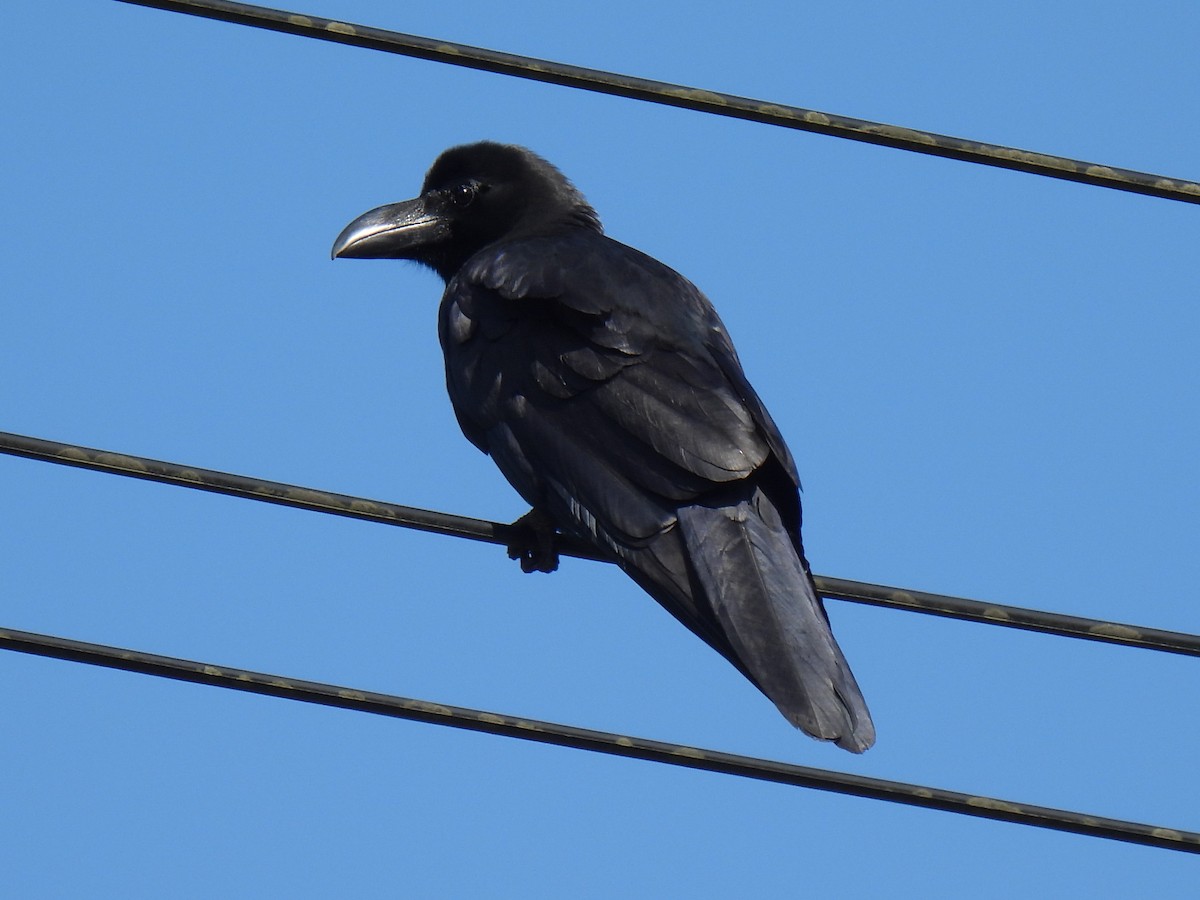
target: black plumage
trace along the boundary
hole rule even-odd
[[[431,167],[419,198],[370,211],[349,224],[334,245],[334,256],[409,258],[434,268],[447,283],[438,318],[449,393],[464,435],[491,457],[541,521],[600,547],[669,612],[723,655],[770,698],[790,721],[811,735],[859,753],[874,743],[874,728],[857,684],[832,634],[803,553],[797,469],[779,430],[748,382],[722,323],[704,295],[684,277],[656,260],[604,236],[593,208],[556,168],[525,148],[485,142],[449,149]],[[522,554],[525,570],[554,568],[552,555],[533,545]]]

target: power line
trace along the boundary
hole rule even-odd
[[[1200,636],[1179,632],[1113,622],[905,589],[851,581],[824,576],[815,576],[819,592],[823,597],[1019,629],[1192,656],[1200,656]]]
[[[0,649],[59,659],[309,703],[505,736],[514,738],[854,796],[1191,853],[1200,853],[1200,833],[1185,831],[905,783],[686,746],[362,690],[215,665],[16,630],[0,629]]]
[[[1200,833],[1190,832],[737,755],[312,682],[0,628],[0,648],[166,678],[644,760],[1191,853],[1200,853]],[[842,117],[489,51],[235,3],[121,1],[176,11],[670,105],[1170,199],[1200,204],[1200,184]],[[507,525],[272,482],[0,433],[0,441],[12,438],[56,447],[57,459],[4,446],[0,452],[318,511],[502,544],[514,537]],[[1190,655],[1200,655],[1200,637],[820,576],[817,584],[825,597]],[[588,547],[563,537],[560,548],[566,555],[603,560]],[[266,16],[287,16],[285,25]]]
[[[0,453],[265,502],[502,545],[520,537],[520,532],[508,525],[206,469],[0,432]],[[1190,634],[1074,616],[818,575],[815,579],[822,597],[1045,633],[1200,657],[1200,636]],[[565,556],[612,562],[588,545],[561,534],[557,548]]]
[[[224,0],[120,0],[125,3],[171,11],[480,70],[799,130],[817,133],[931,155],[1191,203],[1200,203],[1200,183],[906,128],[748,98],[570,65],[285,11]]]

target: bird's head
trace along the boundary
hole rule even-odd
[[[428,172],[419,198],[379,207],[361,215],[344,228],[332,247],[333,258],[388,258],[411,259],[431,267],[447,281],[478,251],[498,241],[576,227],[600,230],[598,217],[579,191],[553,165],[531,151],[518,146],[484,142],[454,147],[442,153]]]

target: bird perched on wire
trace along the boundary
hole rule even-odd
[[[779,430],[747,380],[726,330],[708,300],[693,284],[665,265],[604,235],[595,210],[557,168],[526,148],[483,142],[448,149],[433,163],[418,198],[373,209],[348,224],[333,244],[333,257],[412,259],[435,270],[447,283],[438,318],[450,397],[464,435],[489,456],[533,510],[520,521],[531,540],[510,550],[526,571],[555,569],[554,529],[586,541],[614,561],[677,619],[729,660],[801,730],[857,753],[874,743],[874,727],[853,675],[832,634],[803,552],[798,471]]]

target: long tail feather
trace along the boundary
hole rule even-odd
[[[751,488],[744,497],[725,505],[697,505],[679,509],[679,525],[697,580],[739,662],[790,722],[813,736],[860,754],[874,743],[875,730],[858,685],[831,631],[810,575],[804,568],[775,507],[759,488]]]

